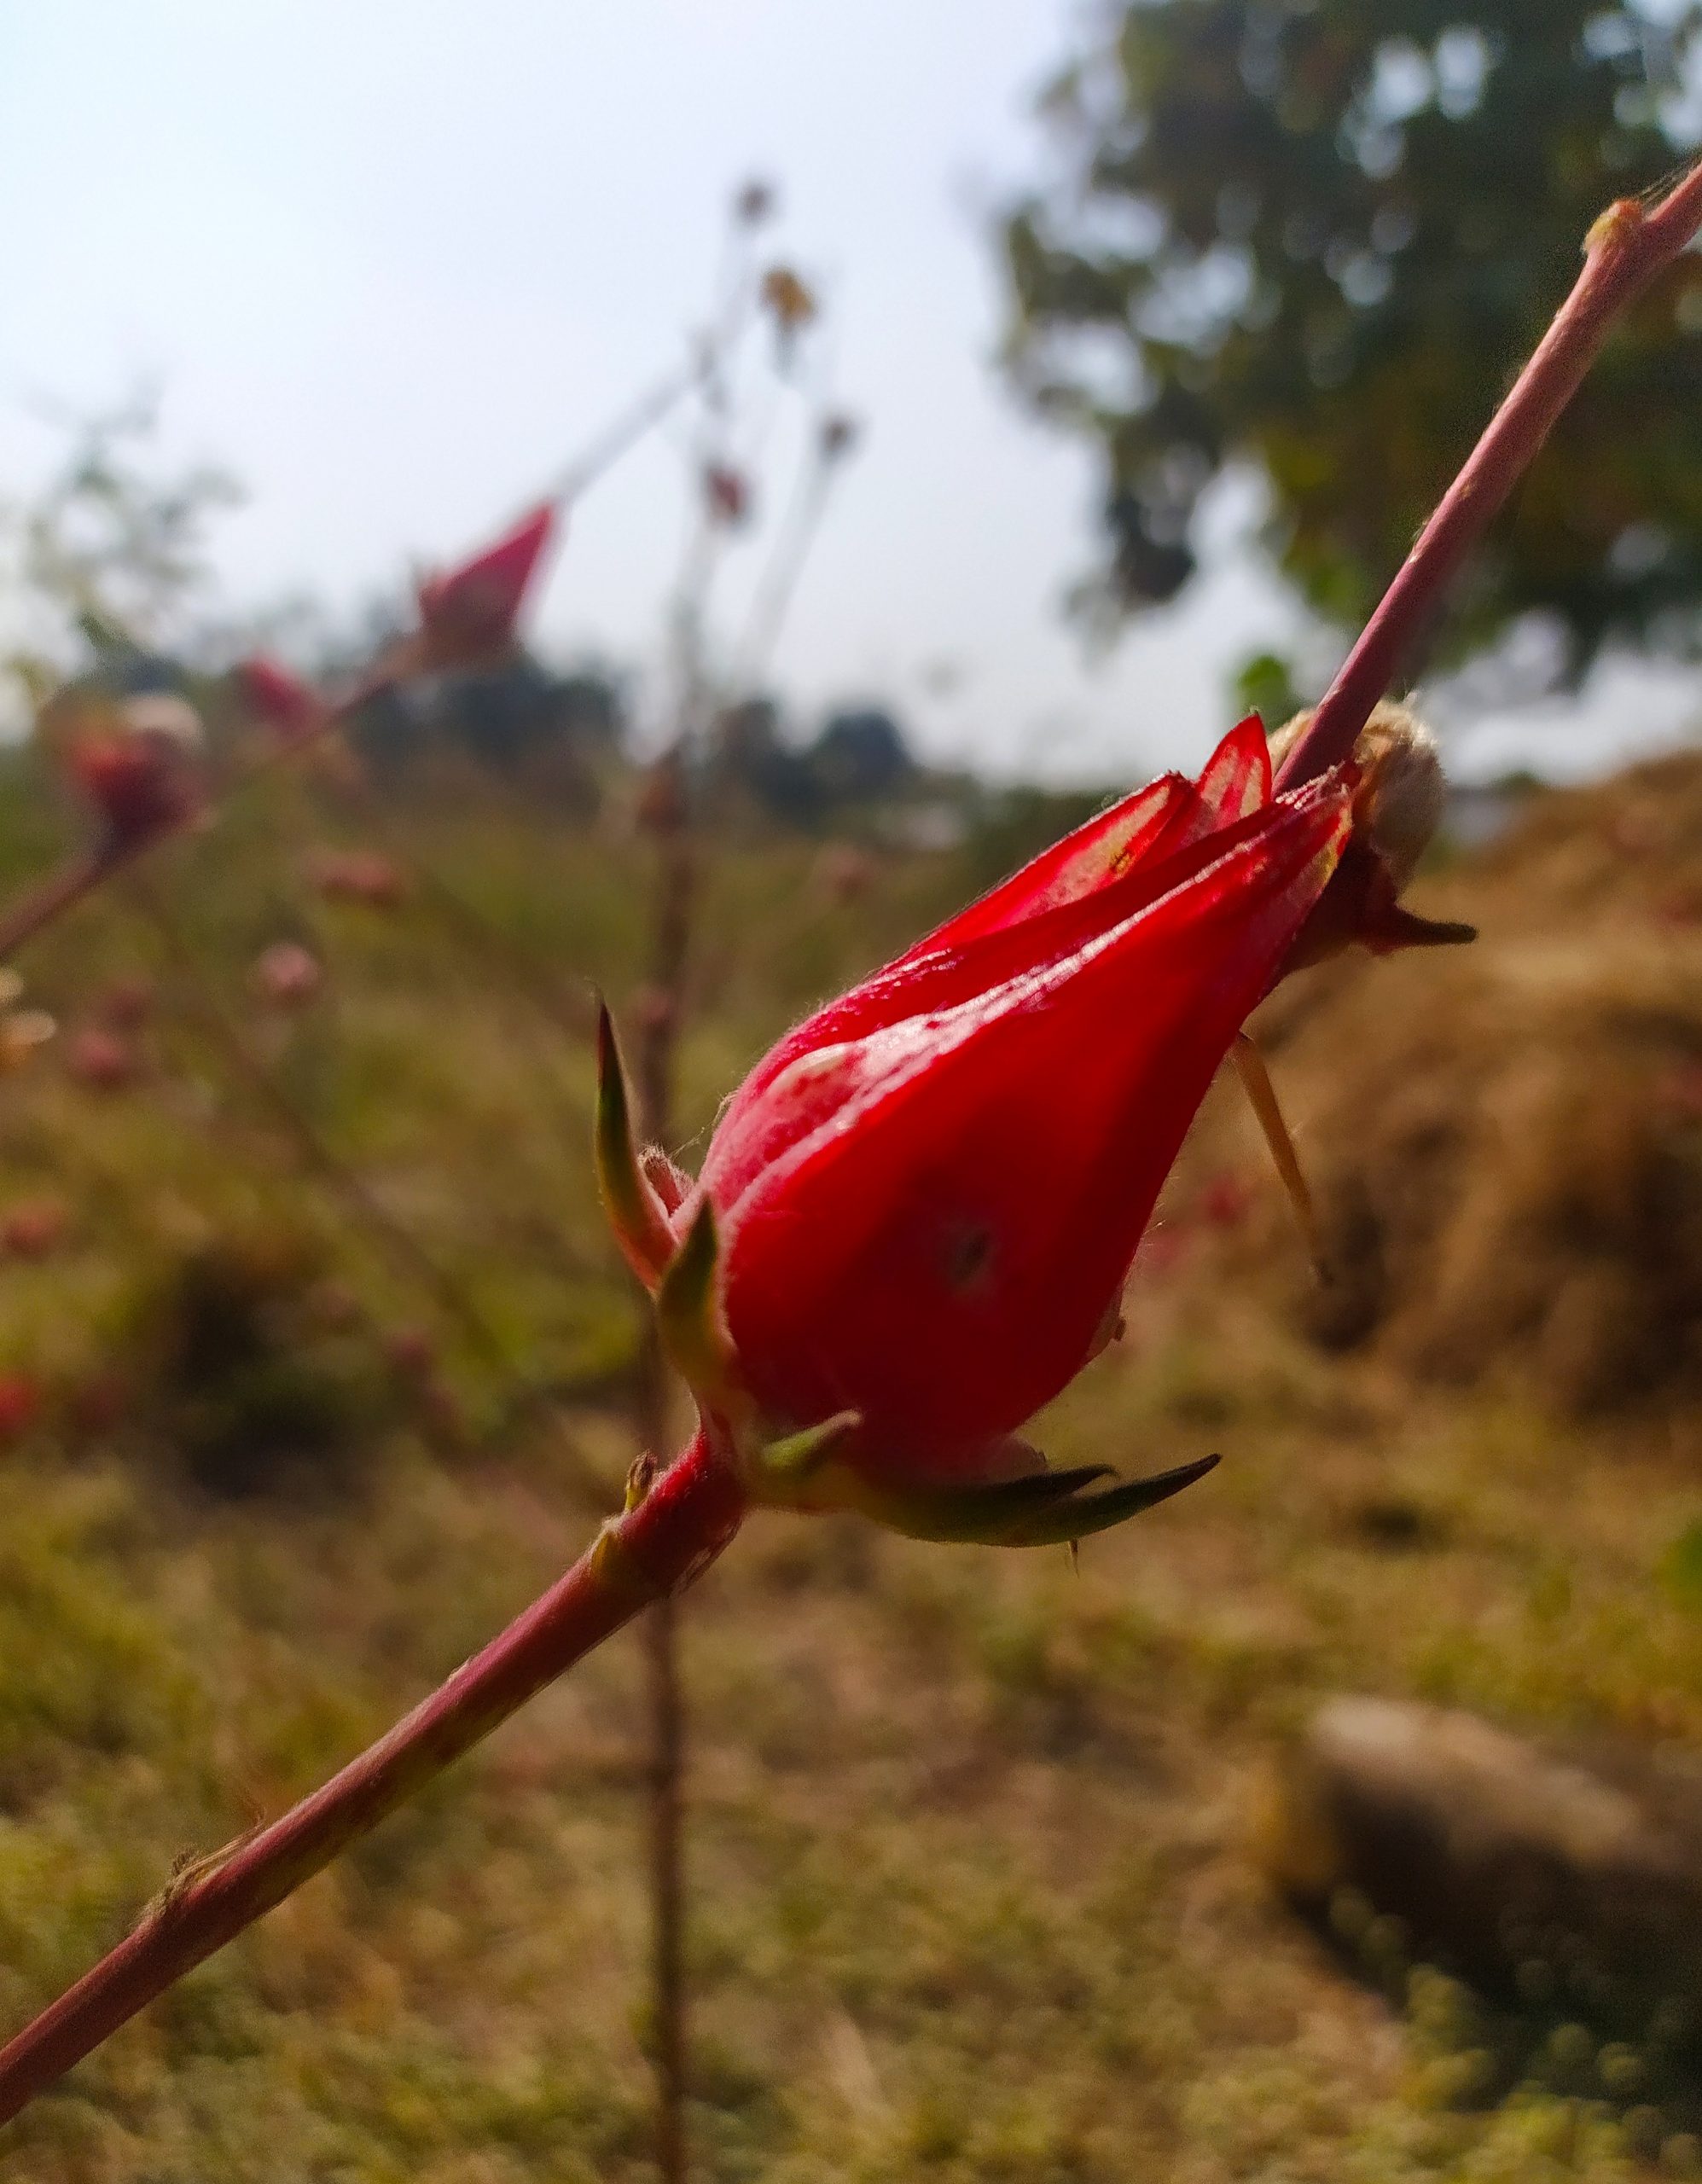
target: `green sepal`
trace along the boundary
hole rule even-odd
[[[706,1197],[702,1199],[690,1227],[663,1273],[654,1298],[658,1327],[669,1360],[695,1395],[714,1404],[723,1403],[735,1387],[735,1353],[722,1315],[719,1293],[719,1240],[713,1208]]]
[[[764,1443],[756,1450],[752,1467],[760,1479],[764,1474],[770,1482],[792,1484],[803,1481],[818,1468],[836,1445],[862,1425],[862,1414],[848,1409],[816,1425]]]
[[[598,1081],[595,1133],[595,1170],[600,1193],[614,1234],[634,1271],[648,1288],[655,1288],[675,1249],[675,1240],[659,1198],[645,1173],[632,1134],[630,1101],[624,1068],[609,1010],[598,1000],[597,1050]]]
[[[1066,1543],[1107,1529],[1180,1491],[1211,1471],[1220,1459],[1213,1455],[1145,1479],[1124,1483],[1092,1494],[1082,1490],[1113,1474],[1102,1465],[1032,1473],[1004,1482],[948,1488],[878,1488],[857,1480],[852,1507],[909,1536],[940,1542],[1021,1546]]]
[[[1214,1470],[1222,1459],[1214,1454],[1142,1479],[1126,1482],[1040,1513],[1008,1538],[1008,1544],[1021,1546],[1071,1542],[1108,1529],[1176,1495]]]

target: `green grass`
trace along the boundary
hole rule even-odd
[[[1651,2097],[1642,2062],[1575,2029],[1495,2077],[1477,2005],[1374,1934],[1365,1979],[1270,1899],[1248,1848],[1271,1751],[1321,1696],[1344,1688],[1424,1694],[1533,1727],[1702,1740],[1702,1617],[1688,1577],[1699,1496],[1683,1449],[1658,1425],[1558,1428],[1513,1396],[1448,1397],[1324,1357],[1237,1291],[1152,1279],[1138,1290],[1131,1332],[1043,1421],[1053,1453],[1150,1467],[1221,1447],[1229,1461],[1180,1502],[1069,1556],[921,1548],[842,1520],[758,1519],[688,1604],[695,2140],[702,2176],[780,2184],[1118,2184],[1131,2177],[1507,2184],[1687,2172],[1683,2106]],[[43,1422],[0,1454],[0,2017],[20,2021],[126,1928],[184,1852],[208,1850],[312,1786],[515,1612],[577,1552],[616,1494],[630,1449],[613,1383],[631,1346],[631,1299],[596,1219],[586,1147],[590,1053],[538,1026],[418,900],[393,915],[318,903],[299,877],[307,842],[363,837],[328,793],[284,787],[155,864],[227,1005],[329,1142],[466,1289],[511,1361],[497,1368],[311,1175],[209,1043],[145,925],[118,898],[92,904],[26,961],[33,991],[74,1031],[115,976],[159,980],[136,1088],[103,1095],[70,1082],[56,1054],[0,1088],[0,1201],[56,1190],[72,1216],[63,1247],[38,1262],[0,1261],[0,1364],[42,1375]],[[423,1799],[113,2040],[0,2140],[0,2175],[34,2183],[514,2184],[648,2175],[641,1661],[630,1637],[601,1652]],[[966,861],[891,861],[851,908],[816,887],[810,847],[754,844],[711,868],[699,930],[682,1143],[697,1144],[736,1073],[810,1001],[913,936],[967,886]],[[562,992],[631,993],[643,955],[642,857],[619,834],[527,828],[491,811],[407,822],[410,836]],[[328,962],[328,991],[300,1019],[275,1021],[247,993],[248,959],[282,935],[305,937]],[[184,1284],[258,1264],[252,1308],[201,1378],[185,1363]],[[428,1442],[385,1339],[428,1329],[460,1426]],[[183,1452],[214,1428],[280,1449],[237,1501],[196,1487]],[[10,812],[0,839],[13,879],[46,852],[41,825]],[[517,1382],[565,1390],[555,1416],[501,1430]],[[316,1462],[286,1460],[310,1419]]]

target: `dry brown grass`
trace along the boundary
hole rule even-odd
[[[1423,1383],[1478,1386],[1517,1378],[1562,1415],[1658,1404],[1680,1417],[1702,1386],[1702,761],[1685,758],[1642,769],[1609,788],[1545,798],[1492,857],[1416,891],[1420,908],[1478,921],[1483,937],[1468,953],[1342,963],[1298,978],[1268,1004],[1258,1026],[1315,1188],[1334,1281],[1316,1294],[1279,1275],[1265,1292],[1325,1346],[1369,1355]],[[1262,1266],[1283,1262],[1281,1220],[1233,1103],[1217,1100],[1171,1195],[1172,1240],[1194,1245],[1203,1274],[1260,1280]],[[1244,1222],[1234,1177],[1255,1187]]]

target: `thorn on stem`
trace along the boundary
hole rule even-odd
[[[654,1456],[648,1451],[642,1451],[634,1459],[626,1478],[624,1499],[624,1513],[630,1514],[638,1508],[648,1497],[656,1478],[658,1467]]]

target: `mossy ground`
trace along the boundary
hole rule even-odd
[[[1702,1742],[1702,1612],[1683,1546],[1702,1501],[1693,1436],[1668,1413],[1560,1425],[1526,1384],[1423,1389],[1381,1356],[1333,1357],[1203,1252],[1138,1279],[1129,1333],[1043,1423],[1053,1454],[1150,1468],[1220,1448],[1226,1463],[1182,1500],[1070,1556],[922,1548],[845,1522],[759,1519],[688,1600],[694,2136],[705,2178],[1123,2184],[1128,2178],[1517,2181],[1685,2171],[1698,2150],[1640,2054],[1569,2031],[1490,2088],[1471,2001],[1374,1934],[1365,1978],[1270,1899],[1254,1856],[1260,1781],[1274,1745],[1322,1694],[1348,1687],[1457,1700],[1517,1724]],[[153,868],[232,1014],[323,1136],[468,1293],[513,1361],[497,1369],[308,1170],[222,1056],[137,908],[115,893],[26,958],[33,991],[66,1025],[61,1050],[0,1088],[0,1196],[60,1193],[70,1226],[47,1257],[0,1263],[0,1362],[44,1380],[41,1422],[0,1454],[0,2017],[18,2021],[125,1929],[185,1851],[211,1848],[312,1785],[497,1628],[576,1553],[617,1492],[630,1449],[618,1394],[633,1306],[595,1218],[586,1152],[590,1051],[550,1031],[415,897],[392,914],[319,903],[300,878],[311,840],[365,837],[332,791],[281,787]],[[630,1636],[600,1652],[422,1799],[116,2038],[0,2140],[0,2175],[46,2184],[639,2179],[648,2174],[642,1660]],[[964,859],[878,859],[866,894],[839,901],[806,847],[744,845],[712,860],[698,926],[694,1017],[683,1057],[688,1141],[743,1066],[810,1000],[911,937],[971,884]],[[405,835],[577,1008],[592,979],[620,1000],[640,974],[643,856],[618,834],[520,822],[496,799],[456,816],[414,815]],[[158,1326],[189,1259],[231,1240],[288,1240],[291,1274],[257,1321],[271,1350],[310,1374],[328,1422],[315,1466],[195,1483],[177,1443],[201,1397],[162,1368]],[[133,1085],[103,1093],[72,1081],[69,1043],[116,979],[155,979]],[[243,983],[258,949],[291,936],[322,952],[328,987],[299,1018],[268,1015]],[[388,1333],[428,1328],[455,1417],[430,1433],[380,1363]],[[0,828],[14,879],[48,852],[46,825],[20,794]],[[221,1419],[276,1416],[235,1365],[218,1383]],[[556,1409],[504,1428],[520,1383],[556,1390]],[[1409,994],[1442,991],[1441,961],[1386,966]]]

